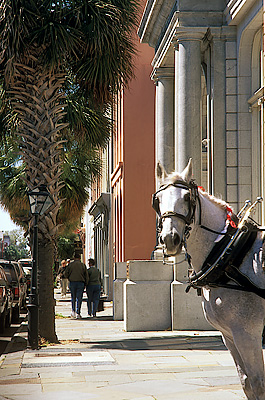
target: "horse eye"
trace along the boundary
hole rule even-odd
[[[184,196],[184,200],[188,202],[190,199],[190,193],[186,193]]]

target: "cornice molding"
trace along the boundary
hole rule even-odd
[[[179,42],[180,41],[202,41],[207,32],[208,28],[206,27],[186,27],[180,26],[176,28],[174,38],[175,39]]]
[[[148,43],[151,47],[155,47],[158,39],[162,30],[165,25],[168,18],[172,10],[176,3],[176,0],[148,0],[139,26],[138,33],[139,38],[140,36],[140,41],[144,43]]]
[[[236,26],[224,26],[220,27],[211,27],[207,30],[206,34],[203,39],[204,45],[205,46],[207,46],[209,42],[216,41],[236,41],[237,37],[237,33]]]
[[[154,68],[151,75],[151,79],[156,82],[162,80],[166,79],[170,79],[174,78],[174,76],[175,72],[174,67],[162,67],[158,68]]]
[[[260,7],[262,7],[262,0],[256,1],[258,0],[230,0],[227,5],[224,11],[224,15],[227,23],[229,25],[238,25],[240,22],[242,20],[252,7],[257,6],[259,2],[260,3]]]

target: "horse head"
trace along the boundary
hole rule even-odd
[[[163,246],[165,254],[171,256],[179,254],[181,251],[183,243],[183,239],[187,228],[192,222],[194,216],[197,193],[197,187],[191,179],[192,175],[192,162],[191,158],[182,173],[175,173],[168,175],[163,166],[158,162],[156,172],[160,186],[159,190],[153,195],[153,206],[159,217],[159,223],[160,241]]]

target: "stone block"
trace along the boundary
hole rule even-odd
[[[171,329],[171,303],[170,299],[171,287],[171,282],[167,281],[144,281],[132,282],[131,280],[127,280],[124,284],[124,326],[125,330],[130,332],[135,331],[157,331]]]
[[[237,114],[235,113],[227,113],[226,116],[226,129],[228,130],[235,131],[237,128]]]
[[[239,164],[242,167],[251,167],[252,165],[252,158],[251,149],[245,148],[239,148],[238,154]]]
[[[238,199],[238,189],[237,185],[227,185],[227,200],[229,204],[233,203],[237,203]]]
[[[126,280],[127,278],[127,262],[116,262],[115,265],[115,275],[114,279],[122,279]]]
[[[243,112],[238,115],[238,127],[240,133],[241,129],[243,131],[248,131],[250,135],[252,127],[252,115],[248,111],[244,113]]]
[[[227,131],[227,136],[226,134],[227,140],[226,139],[227,144],[227,148],[234,149],[235,149],[239,146],[237,144],[237,140],[238,134],[237,136],[237,131]]]
[[[123,320],[124,316],[124,296],[123,285],[127,278],[127,263],[125,262],[116,262],[115,265],[115,279],[113,282],[113,314],[114,320],[119,320],[117,321]]]
[[[201,304],[201,297],[197,295],[197,291],[191,288],[187,294],[185,291],[187,285],[178,281],[174,281],[171,285],[172,297],[172,330],[215,330],[207,321],[204,316]]]
[[[145,260],[133,260],[128,262],[127,266],[128,270],[128,278],[132,281],[173,281],[173,266],[165,264],[161,261]]]
[[[239,190],[239,201],[240,203],[244,203],[247,199],[251,200],[252,196],[252,192],[251,181],[250,184],[248,184],[240,185]],[[254,219],[256,219],[255,216],[256,215],[253,215]]]
[[[124,291],[123,287],[124,285],[125,279],[116,279],[113,283],[113,291],[114,295],[113,300],[113,316],[114,320],[121,321],[124,319]]]
[[[228,59],[230,60],[226,60],[226,77],[236,77],[237,75],[237,63],[236,59]]]
[[[227,149],[227,166],[230,167],[237,167],[237,150],[235,149]]]
[[[237,97],[234,95],[227,95],[226,98],[226,112],[231,113],[236,113],[237,111]]]
[[[250,80],[251,82],[251,74],[252,76],[251,70],[251,66],[252,62],[251,57],[246,57],[244,60],[244,62],[239,62],[238,65],[238,73],[240,77],[244,77]],[[242,51],[241,52],[241,57],[242,55]],[[242,48],[240,49],[242,50]]]
[[[189,265],[187,261],[183,261],[185,257],[185,255],[183,252],[181,255],[177,256],[177,260],[178,264],[174,266],[174,280],[177,280],[181,282],[187,282],[188,280],[188,275]]]
[[[251,86],[251,84],[252,80],[247,77],[240,77],[239,75],[238,80],[238,95],[247,95],[247,93],[249,97],[250,93],[252,93]]]
[[[228,167],[227,170],[227,184],[231,184],[236,185],[237,183],[237,168],[235,167]]]
[[[227,95],[236,95],[237,93],[237,78],[231,77],[229,79],[229,76],[226,80],[226,91]]]
[[[248,102],[250,95],[249,97],[249,93],[245,94],[239,94],[237,98],[238,98],[238,113],[249,113],[249,109],[250,105]]]
[[[235,59],[237,55],[236,42],[234,41],[227,41],[226,44],[226,59]]]
[[[242,184],[251,184],[252,178],[252,167],[250,166],[248,167],[239,167],[238,170],[239,182]]]

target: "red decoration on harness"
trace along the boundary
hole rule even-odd
[[[237,224],[232,220],[233,212],[231,208],[229,207],[227,207],[227,220],[229,223],[233,228],[237,228]]]
[[[198,189],[203,190],[201,191],[205,192],[205,190],[203,186],[198,186]]]
[[[237,226],[235,222],[234,221],[230,221],[230,225],[234,228],[237,228]]]

